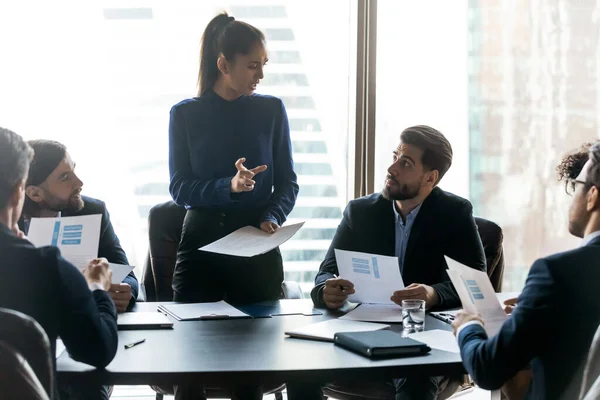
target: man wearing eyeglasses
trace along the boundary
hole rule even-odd
[[[458,314],[453,326],[461,351],[464,366],[477,384],[484,389],[498,389],[524,368],[531,367],[532,379],[526,390],[528,399],[565,399],[578,398],[582,379],[581,372],[591,341],[600,322],[600,302],[596,296],[600,291],[600,141],[591,147],[588,154],[575,153],[566,157],[558,168],[561,178],[566,179],[566,189],[573,197],[569,212],[569,233],[584,239],[579,248],[537,260],[532,266],[518,304],[497,335],[488,339],[483,327],[484,323],[480,316],[464,312]]]

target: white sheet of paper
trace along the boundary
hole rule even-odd
[[[122,283],[123,279],[135,268],[132,266],[119,264],[109,263],[109,265],[112,271],[112,279],[111,283],[114,284]]]
[[[398,290],[404,289],[404,284],[401,276],[397,257],[386,256],[335,249],[335,254],[340,278],[348,280],[354,284],[355,294],[349,296],[348,300],[352,302],[366,303],[394,304],[390,299],[393,293]]]
[[[304,225],[304,221],[300,223],[294,224],[281,227],[272,234],[267,233],[257,228],[250,226],[246,226],[241,228],[222,238],[199,249],[203,251],[221,254],[244,257],[251,257],[265,253],[283,244],[296,234],[296,232]]]
[[[208,319],[224,317],[233,318],[244,318],[249,317],[249,315],[232,306],[223,300],[218,302],[180,304],[174,304],[160,305],[159,310],[163,310],[174,317],[179,320],[192,320],[204,318]]]
[[[70,217],[44,218],[31,218],[27,236],[30,242],[37,247],[46,246],[57,246],[61,251],[61,255],[79,269],[85,268],[92,259],[97,257],[100,236],[101,214]]]
[[[333,342],[335,334],[341,332],[352,332],[373,331],[385,329],[390,329],[390,325],[377,324],[366,322],[362,322],[345,320],[339,319],[332,319],[307,325],[297,329],[286,331],[285,334],[294,337],[308,339],[327,341]]]
[[[66,350],[66,347],[63,342],[60,338],[57,338],[56,343],[56,347],[55,358],[58,359],[62,353]]]
[[[358,306],[343,316],[338,318],[344,320],[349,320],[371,322],[402,323],[402,308],[396,304],[375,304],[363,303]]]
[[[448,257],[445,257],[449,268],[448,274],[461,300],[462,305],[465,310],[472,313],[480,313],[484,319],[486,332],[489,336],[493,336],[499,331],[507,316],[500,304],[486,272],[476,270],[465,266]]]
[[[455,353],[461,353],[459,348],[455,337],[453,333],[449,331],[439,330],[435,330],[425,331],[408,334],[408,337],[422,342],[426,344],[431,348],[450,352]]]

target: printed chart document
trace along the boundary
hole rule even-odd
[[[396,304],[378,304],[362,303],[343,316],[338,318],[344,320],[349,320],[371,322],[402,323],[402,307]]]
[[[333,342],[336,333],[345,332],[353,332],[372,331],[386,329],[390,329],[390,325],[377,324],[365,322],[343,320],[339,319],[332,319],[312,324],[296,329],[284,332],[285,334],[291,337]]]
[[[234,256],[247,257],[251,257],[265,253],[279,246],[287,241],[296,234],[296,232],[304,225],[304,221],[300,223],[294,224],[281,227],[272,234],[267,233],[259,229],[252,226],[245,226],[214,242],[200,248],[198,250],[215,253]]]
[[[335,254],[340,278],[346,279],[353,283],[356,293],[347,297],[350,302],[365,303],[394,304],[390,299],[394,292],[405,287],[401,276],[397,257],[386,256],[335,249]]]
[[[460,353],[460,350],[458,346],[457,341],[453,333],[449,331],[440,330],[436,330],[424,331],[408,334],[408,337],[421,342],[425,343],[431,348],[450,352],[455,353]]]
[[[484,319],[486,332],[489,336],[493,336],[499,331],[507,316],[500,304],[486,272],[476,270],[463,265],[448,257],[445,257],[449,268],[448,274],[461,300],[463,308],[467,311],[473,313],[480,313]]]
[[[37,247],[46,246],[54,246],[59,248],[63,257],[80,269],[84,269],[92,259],[97,257],[99,245],[101,218],[101,214],[83,216],[48,218],[31,218],[29,229],[27,236],[30,242]]]
[[[134,267],[132,266],[119,264],[109,263],[110,268],[112,272],[112,278],[111,283],[114,284],[122,283],[122,282],[128,274],[132,271]]]

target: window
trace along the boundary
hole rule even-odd
[[[236,17],[265,31],[270,60],[258,91],[283,98],[289,117],[295,162],[301,188],[298,200],[289,222],[306,221],[304,231],[282,247],[287,278],[299,281],[305,291],[309,291],[348,199],[348,146],[354,119],[348,103],[353,94],[355,54],[351,49],[351,41],[356,35],[355,23],[351,18],[352,1],[323,2],[312,0],[302,2],[277,0],[259,5],[243,2],[212,1],[137,2],[135,7],[120,6],[119,2],[37,2],[35,11],[20,2],[0,3],[0,36],[13,39],[0,41],[0,88],[0,125],[14,130],[28,139],[51,138],[65,143],[78,166],[78,172],[85,185],[84,194],[105,200],[116,230],[140,280],[147,249],[147,214],[152,205],[169,200],[167,155],[169,110],[171,106],[186,98],[195,96],[200,38],[206,23],[223,8]],[[327,37],[316,27],[327,27]]]
[[[504,232],[505,266],[503,291],[521,291],[530,266],[537,258],[574,247],[579,242],[568,234],[567,213],[570,199],[556,180],[555,167],[564,153],[599,137],[596,97],[599,92],[596,50],[598,22],[595,4],[580,3],[565,5],[557,1],[548,1],[541,7],[525,2],[481,0],[400,2],[391,0],[380,0],[378,4],[376,178],[383,178],[402,129],[414,124],[429,124],[448,136],[454,151],[453,165],[440,184],[442,188],[470,199],[475,214],[499,223]]]

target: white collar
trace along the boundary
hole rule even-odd
[[[586,246],[588,244],[595,239],[595,238],[600,237],[600,230],[598,231],[596,231],[589,234],[584,237],[580,245],[580,247]]]

